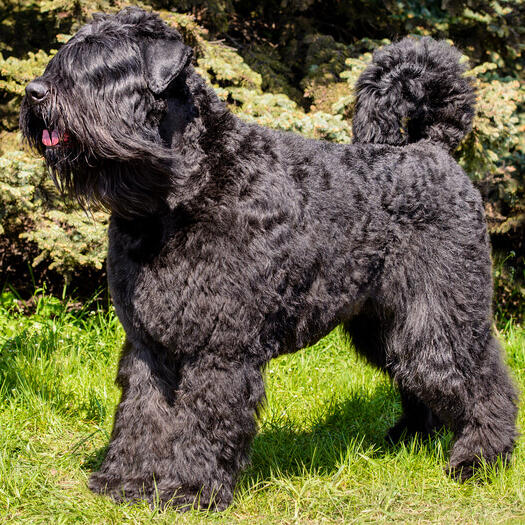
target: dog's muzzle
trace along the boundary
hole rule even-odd
[[[25,88],[27,102],[32,106],[35,113],[40,113],[38,107],[48,100],[50,93],[50,87],[48,83],[40,79],[32,80]],[[57,129],[47,129],[45,128],[42,130],[41,141],[45,147],[54,147],[68,142],[69,136],[67,132],[61,133],[61,135]]]

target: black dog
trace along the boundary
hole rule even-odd
[[[377,52],[359,82],[353,145],[330,144],[247,124],[232,114],[191,66],[192,53],[178,34],[153,14],[132,7],[114,16],[100,15],[78,32],[50,62],[44,74],[27,86],[20,119],[24,136],[45,158],[58,185],[82,203],[96,202],[112,211],[108,260],[109,287],[127,338],[117,377],[123,392],[106,458],[89,487],[117,498],[156,500],[223,508],[231,502],[235,479],[246,460],[256,429],[255,417],[265,391],[261,370],[272,357],[310,345],[342,322],[359,352],[391,375],[400,388],[404,414],[389,436],[429,432],[444,423],[456,433],[449,468],[466,478],[482,457],[489,462],[510,456],[515,439],[516,394],[491,331],[491,262],[481,197],[449,153],[470,129],[475,93],[459,62],[459,53],[442,41],[407,39]]]

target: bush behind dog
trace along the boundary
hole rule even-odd
[[[316,33],[311,29],[300,45],[306,49],[303,76],[298,89],[290,81],[289,69],[276,48],[263,39],[257,43],[249,42],[238,51],[222,42],[213,41],[206,30],[192,16],[164,11],[162,15],[167,22],[177,27],[196,51],[198,68],[232,109],[242,117],[260,124],[338,142],[349,142],[351,137],[349,120],[352,115],[354,100],[353,87],[358,76],[370,59],[372,51],[389,41],[363,38],[350,45],[339,42],[333,36]],[[94,221],[74,207],[65,207],[46,176],[39,160],[20,150],[11,115],[17,112],[24,85],[41,71],[55,51],[49,48],[18,58],[19,52],[6,40],[4,56],[0,61],[0,89],[6,102],[1,108],[3,114],[0,168],[0,216],[3,240],[0,245],[3,275],[13,281],[16,271],[30,262],[40,274],[52,270],[69,281],[87,269],[101,272],[99,284],[103,282],[102,270],[105,258],[105,219],[101,217]],[[505,54],[488,51],[490,62],[478,63],[485,58],[475,46],[467,50],[476,65],[471,73],[477,78],[479,97],[473,131],[457,152],[461,165],[478,182],[485,199],[489,227],[498,247],[508,251],[509,247],[520,253],[520,233],[523,229],[525,213],[522,166],[525,148],[523,138],[523,114],[520,110],[525,92],[516,79],[509,75],[509,57],[514,47],[509,36],[511,29],[500,21],[500,26],[508,31],[497,42],[508,44]],[[65,2],[57,11],[57,5],[39,2],[39,23],[49,25],[52,20],[58,24],[55,29],[73,32],[90,12],[109,7],[82,1],[80,13],[72,11]],[[444,29],[431,15],[423,26],[414,25],[418,12],[405,19],[405,31],[420,34],[453,33],[453,28]],[[463,13],[464,17],[490,36],[481,45],[496,47],[497,36],[472,15]],[[519,285],[521,259],[517,257],[512,260],[518,270],[512,274]],[[512,13],[492,15],[505,21]],[[53,47],[68,38],[59,34]],[[310,102],[308,112],[297,102]],[[223,19],[224,11],[217,14],[216,22]],[[208,15],[207,26],[216,27]],[[498,288],[509,288],[508,280]],[[519,286],[511,287],[520,296]],[[497,279],[509,273],[499,272]]]

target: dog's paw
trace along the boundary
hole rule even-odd
[[[467,461],[459,462],[452,462],[451,460],[445,468],[445,471],[447,475],[459,482],[464,482],[471,478],[474,475],[476,463]]]
[[[433,435],[437,428],[437,427],[428,428],[424,426],[415,426],[407,422],[405,418],[401,418],[395,425],[388,430],[386,437],[393,445],[404,441],[408,441],[415,437],[416,435],[425,438]]]
[[[96,472],[91,475],[88,482],[88,488],[92,491],[99,494],[107,494],[111,492],[114,487],[120,485],[120,478],[115,477]]]
[[[153,479],[136,478],[123,478],[98,472],[91,475],[88,484],[89,489],[98,494],[109,496],[117,502],[133,502],[146,501],[150,506],[163,508],[171,507],[180,512],[184,512],[194,509],[205,510],[222,511],[230,505],[232,498],[232,494],[224,490],[207,496],[203,491],[198,491],[186,489],[179,484],[171,484],[161,480],[157,483]]]
[[[404,441],[410,440],[417,435],[424,439],[433,435],[442,428],[442,423],[434,416],[427,416],[425,420],[418,420],[410,419],[403,415],[397,422],[397,423],[388,430],[386,437],[387,440],[394,444]]]
[[[150,485],[135,479],[123,479],[122,477],[100,472],[97,472],[92,474],[88,482],[88,488],[95,493],[105,495],[110,497],[117,501],[135,500],[146,499],[145,496],[148,491],[147,487]]]
[[[410,430],[405,419],[401,418],[396,424],[389,429],[386,435],[386,439],[393,444],[396,444],[412,437],[415,433]]]

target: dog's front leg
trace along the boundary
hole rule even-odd
[[[108,452],[99,472],[92,474],[89,485],[95,492],[106,493],[118,500],[136,500],[143,499],[164,504],[171,500],[175,506],[223,509],[231,502],[235,480],[240,469],[246,461],[249,445],[256,431],[255,412],[265,390],[259,366],[242,361],[225,360],[212,352],[178,360],[149,351],[126,342],[119,366],[118,382],[122,388],[122,398],[116,413],[114,426]]]

